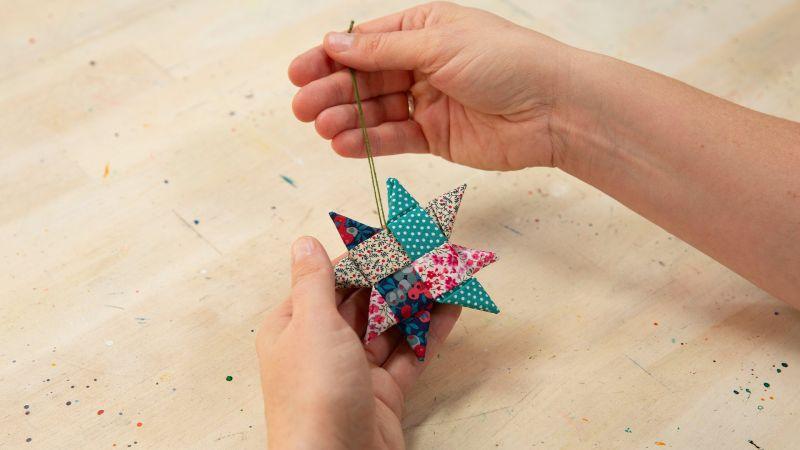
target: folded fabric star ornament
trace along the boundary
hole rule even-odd
[[[423,209],[396,179],[390,177],[387,181],[389,213],[386,229],[374,228],[333,212],[330,216],[348,250],[347,255],[334,266],[337,288],[360,287],[372,287],[368,316],[368,327],[363,341],[367,343],[394,325],[398,325],[420,361],[424,360],[433,302],[453,304],[495,313],[500,311],[474,276],[478,270],[498,260],[493,252],[470,249],[447,242],[466,186],[461,186],[436,198]]]

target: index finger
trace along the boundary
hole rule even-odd
[[[326,53],[321,44],[297,56],[290,64],[288,71],[289,79],[294,85],[301,87],[313,81],[324,77],[341,70],[344,66],[332,60]],[[371,33],[395,31],[399,31],[412,26],[410,22],[404,19],[416,8],[412,8],[368,21],[354,26],[354,32],[361,33]]]

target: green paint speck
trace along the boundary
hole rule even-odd
[[[759,410],[763,410],[765,408],[761,405],[758,405],[757,409]]]
[[[749,388],[747,388],[744,390],[748,393],[752,393],[751,392]]]
[[[626,427],[624,431],[627,433],[632,433],[632,429],[630,427]]]
[[[226,381],[230,381],[229,382],[233,380],[233,377],[231,375],[227,375],[229,376],[226,376]]]
[[[765,388],[769,388],[770,387],[770,383],[766,382],[763,383],[763,384]]]
[[[778,368],[776,369],[777,373],[781,373],[782,372],[781,368]]]
[[[676,343],[676,339],[674,338],[672,338],[671,341],[673,344]]]
[[[785,368],[788,367],[788,364],[784,362],[783,363],[782,361],[781,366]]]

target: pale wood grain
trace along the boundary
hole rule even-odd
[[[300,233],[318,236],[333,255],[343,250],[325,212],[334,209],[360,219],[372,216],[366,163],[337,158],[309,125],[296,122],[288,106],[295,90],[285,77],[292,56],[319,41],[323,32],[411,5],[403,2],[153,1],[6,2],[0,9],[0,275],[0,448],[20,448],[263,448],[265,439],[253,330],[287,290],[287,244]],[[404,425],[410,448],[655,448],[658,441],[674,448],[753,448],[747,440],[769,449],[795,447],[800,374],[800,315],[596,190],[557,171],[542,168],[507,174],[483,173],[416,155],[379,160],[378,174],[398,177],[423,201],[464,181],[470,183],[453,236],[454,242],[498,251],[502,260],[479,276],[503,311],[498,317],[466,310],[452,336],[408,400]],[[604,2],[507,0],[471,2],[575,45],[602,52],[672,75],[722,96],[776,115],[800,120],[800,1]]]

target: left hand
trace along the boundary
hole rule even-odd
[[[270,448],[404,448],[401,424],[404,397],[427,364],[418,362],[416,356],[394,327],[364,347],[359,339],[365,332],[369,293],[366,289],[347,292],[335,292],[333,269],[328,256],[319,242],[306,236],[296,241],[292,248],[292,291],[288,298],[267,314],[257,336],[257,349],[261,367],[261,376]],[[428,346],[430,356],[450,332],[460,313],[459,306],[437,304],[433,311]]]

